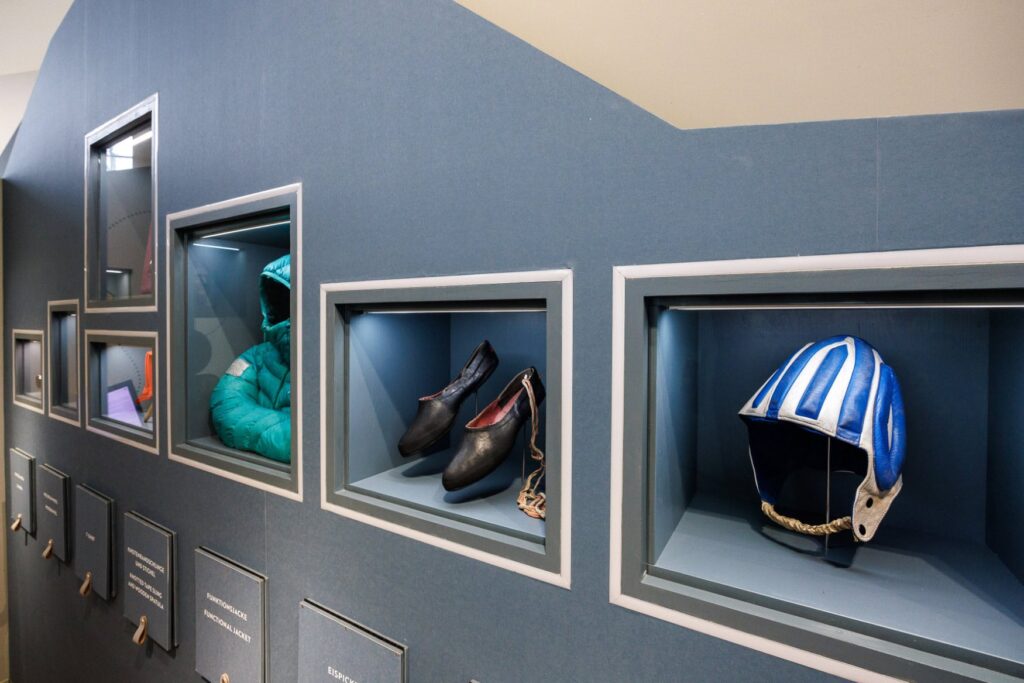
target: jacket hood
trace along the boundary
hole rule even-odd
[[[287,254],[264,266],[259,279],[259,293],[263,319],[262,325],[265,341],[276,344],[284,353],[289,342],[291,302],[290,293],[290,255]]]

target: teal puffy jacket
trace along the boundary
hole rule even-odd
[[[210,402],[212,420],[217,435],[226,446],[252,452],[279,462],[291,462],[290,341],[290,255],[286,255],[265,266],[259,278],[259,290],[263,320],[262,327],[264,342],[248,349],[231,364],[212,392]]]

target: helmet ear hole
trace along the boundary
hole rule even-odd
[[[868,508],[871,508],[873,504],[873,498],[868,497],[864,505]]]
[[[866,534],[866,530],[865,525],[862,524],[858,525],[858,531],[861,536],[865,535]]]

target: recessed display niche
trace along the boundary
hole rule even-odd
[[[169,369],[171,458],[242,482],[294,498],[300,497],[299,383],[300,311],[300,186],[285,187],[167,216],[170,262],[168,289],[170,317],[170,365]]]
[[[156,425],[158,419],[157,402],[158,393],[157,376],[157,336],[154,332],[124,331],[103,331],[86,329],[85,335],[88,369],[86,381],[87,407],[87,429],[153,453],[157,453],[157,440],[159,432]]]
[[[571,275],[569,271],[541,272],[323,285],[322,292],[325,339],[324,463],[327,509],[557,584],[568,584],[562,548],[568,545],[568,507],[566,498],[569,454],[566,421],[570,359]]]
[[[617,270],[616,336],[621,347],[614,394],[623,441],[613,444],[614,470],[621,479],[621,510],[613,510],[613,561],[621,564],[621,582],[612,584],[613,602],[663,616],[664,609],[721,623],[888,675],[917,679],[953,669],[969,677],[1024,676],[1024,541],[1017,522],[1024,517],[1024,470],[1019,463],[1021,384],[1024,379],[1024,250],[1021,246],[865,255],[623,268]],[[870,346],[897,377],[900,393],[875,361]],[[810,535],[785,528],[793,518],[802,521]],[[871,444],[877,466],[869,471],[865,444]],[[848,528],[811,528],[837,519]],[[820,429],[829,420],[838,425],[831,436]]]
[[[85,229],[86,265],[85,272],[86,310],[123,311],[155,310],[156,278],[155,224],[157,149],[157,96],[153,95],[134,107],[88,133],[85,138],[85,179],[86,193]]]
[[[77,300],[65,300],[48,302],[48,313],[49,327],[47,341],[48,412],[51,417],[79,426],[81,412],[79,400],[80,368],[78,336],[79,309]]]
[[[43,334],[41,330],[26,330],[14,329],[12,333],[12,396],[14,404],[43,414],[43,397],[44,385],[42,348],[43,344]]]

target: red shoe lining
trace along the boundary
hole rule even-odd
[[[492,403],[479,415],[467,424],[467,428],[478,428],[490,426],[500,421],[509,413],[524,390],[520,389],[502,405],[496,401]]]

